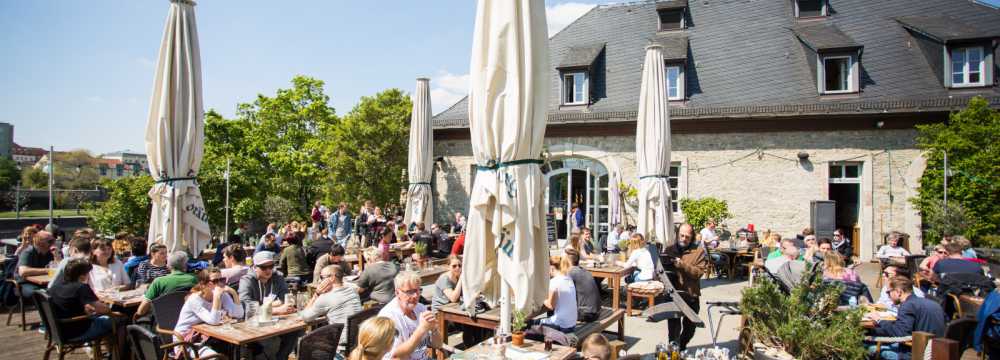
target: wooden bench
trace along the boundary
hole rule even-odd
[[[586,337],[595,333],[600,333],[607,329],[612,325],[617,323],[618,327],[617,335],[620,340],[624,340],[624,322],[625,310],[622,309],[614,310],[610,308],[602,308],[601,313],[596,321],[578,324],[575,328],[573,334],[566,334],[570,342],[570,346],[578,348]]]

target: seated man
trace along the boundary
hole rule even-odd
[[[255,249],[255,254],[264,251],[268,251],[277,254],[281,253],[281,248],[280,244],[276,238],[276,234],[272,233],[268,233],[263,236],[263,241],[258,243]]]
[[[601,309],[601,298],[597,283],[591,274],[586,270],[579,266],[579,256],[574,249],[567,249],[565,256],[567,257],[572,265],[568,274],[574,285],[576,293],[578,313],[578,320],[584,322],[589,322],[596,321],[599,317]]]
[[[168,274],[172,271],[167,265],[167,258],[168,252],[165,245],[156,243],[150,246],[149,251],[149,259],[140,263],[136,268],[134,277],[136,285],[147,284],[152,283],[154,279]]]
[[[385,304],[392,300],[394,293],[394,279],[399,271],[398,267],[393,263],[388,261],[389,253],[384,250],[371,249],[365,253],[367,264],[357,281],[357,290],[360,295],[363,302],[369,300],[374,300],[380,303]]]
[[[147,254],[147,243],[145,239],[141,237],[133,237],[130,241],[131,256],[126,260],[123,266],[126,273],[132,279],[133,285],[136,281],[136,269],[140,263],[146,261],[150,258]]]
[[[197,284],[197,278],[193,275],[186,272],[188,255],[185,252],[179,251],[169,254],[167,260],[167,264],[172,271],[167,275],[159,277],[152,281],[145,293],[144,297],[133,318],[137,319],[145,315],[151,311],[152,301],[158,297],[168,293],[180,290],[189,289]],[[166,253],[165,246],[161,252]]]
[[[913,296],[913,282],[905,277],[897,277],[890,280],[889,295],[892,300],[899,308],[896,321],[880,321],[880,317],[877,312],[868,314],[867,317],[877,322],[871,332],[872,336],[885,337],[900,337],[909,336],[915,331],[929,332],[939,337],[944,335],[946,317],[942,307],[933,301],[915,296]],[[902,353],[898,343],[882,347],[880,357],[884,359],[908,359],[910,354]],[[874,345],[869,347],[869,352],[874,352]]]
[[[91,255],[91,237],[74,237],[69,243],[69,249],[68,253],[69,257],[63,259],[58,266],[55,274],[50,282],[49,281],[48,288],[50,289],[57,283],[63,279],[65,266],[71,259],[85,259],[89,260]]]
[[[107,305],[100,301],[87,282],[92,266],[86,259],[73,258],[66,265],[63,278],[48,290],[54,317],[61,320],[83,315],[91,316],[89,320],[66,323],[62,328],[62,335],[68,341],[88,341],[96,339],[110,333],[114,327],[114,323],[110,316],[111,310]]]
[[[428,249],[434,248],[433,247],[435,239],[431,233],[427,231],[425,224],[422,222],[418,222],[415,227],[415,231],[411,237],[411,240],[415,243],[422,243],[426,245]]]
[[[786,263],[799,258],[799,250],[794,241],[790,239],[783,239],[780,243],[781,256],[772,258],[765,261],[765,268],[773,274],[777,273],[780,268]]]
[[[321,271],[328,266],[335,265],[341,269],[341,273],[345,276],[352,274],[353,270],[351,264],[344,260],[345,250],[340,244],[332,244],[330,247],[328,252],[319,256],[316,261],[313,274],[313,281],[319,282],[320,280]]]
[[[883,279],[882,278],[883,285],[880,296],[877,303],[886,306],[887,311],[894,314],[898,314],[898,305],[894,303],[889,294],[889,290],[891,279],[898,277],[908,278],[912,280],[909,273],[905,270],[893,265],[890,265],[885,268],[882,273]],[[924,293],[919,287],[915,286],[913,288],[913,295],[922,298],[926,297]]]
[[[955,241],[952,241],[944,245],[944,247],[947,253],[947,257],[940,260],[933,266],[933,271],[935,276],[940,279],[942,275],[950,273],[976,273],[982,275],[983,271],[982,266],[975,262],[964,259],[962,245]]]
[[[24,250],[19,254],[17,266],[17,277],[18,281],[21,285],[21,293],[23,297],[30,299],[33,295],[40,287],[23,279],[31,276],[48,274],[47,266],[55,260],[51,249],[54,238],[52,234],[46,231],[40,231],[35,233],[32,239],[32,245]]]
[[[452,246],[454,242],[447,232],[443,231],[437,223],[431,225],[431,234],[435,239],[434,251],[432,252],[432,256],[438,258],[444,258],[449,256]]]
[[[392,320],[396,328],[396,333],[391,350],[385,354],[385,359],[396,359],[423,360],[430,359],[431,355],[428,348],[441,343],[442,334],[436,333],[437,321],[435,315],[419,302],[421,290],[421,280],[418,274],[414,272],[400,272],[394,279],[395,297],[379,311],[378,316],[386,317]]]
[[[295,311],[295,307],[291,304],[283,304],[282,300],[288,292],[288,287],[283,276],[275,271],[275,254],[269,251],[263,251],[254,254],[253,259],[254,269],[242,277],[239,284],[239,297],[241,302],[255,302],[261,305],[269,296],[273,295],[272,310],[272,315],[282,315],[289,314]],[[290,353],[294,350],[298,338],[302,332],[298,331],[260,341],[250,346],[252,351],[256,355],[263,355],[270,359],[287,360]]]
[[[326,315],[328,324],[346,324],[349,317],[362,311],[362,306],[359,295],[350,287],[344,286],[343,279],[345,273],[338,265],[329,265],[322,269],[319,276],[315,278],[319,284],[316,291],[317,296],[313,297],[297,315],[306,322],[310,322],[322,315]],[[346,344],[348,336],[341,336],[339,344]]]
[[[905,263],[905,257],[910,255],[909,251],[902,247],[900,243],[906,236],[905,234],[897,231],[892,231],[887,235],[886,240],[887,243],[878,249],[877,258],[886,262],[891,261],[898,263]]]
[[[214,254],[213,258],[211,262],[213,266],[220,266],[223,261],[223,255],[224,249],[230,246],[235,245],[242,247],[241,239],[239,235],[234,234],[229,236],[228,241],[218,245]]]

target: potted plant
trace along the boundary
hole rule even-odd
[[[752,344],[753,359],[863,359],[866,352],[862,344],[864,330],[861,324],[862,311],[858,309],[847,311],[836,311],[843,286],[824,283],[820,271],[805,273],[800,283],[794,286],[788,295],[782,292],[776,283],[763,278],[751,287],[743,290],[740,307],[747,324],[741,334],[746,334],[749,338],[741,339],[741,343]]]
[[[524,341],[525,335],[524,330],[526,326],[526,315],[523,311],[515,310],[512,314],[513,317],[511,325],[512,329],[512,344],[515,346],[524,346]]]
[[[421,242],[414,243],[414,252],[412,256],[418,267],[424,267],[425,263],[427,259],[426,257],[427,245]]]
[[[627,256],[629,251],[629,243],[630,239],[622,239],[617,242],[618,253],[618,257],[619,261],[623,261],[627,260]]]

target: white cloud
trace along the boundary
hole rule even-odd
[[[551,6],[547,6],[546,10],[548,30],[549,37],[551,37],[594,7],[596,5],[580,3],[573,2],[568,2]]]
[[[103,102],[105,100],[100,96],[90,96],[86,97],[86,99],[88,102],[97,103]]]
[[[137,63],[141,66],[148,69],[152,69],[155,67],[155,63],[153,60],[146,57],[137,57],[135,60],[136,64]]]
[[[432,77],[430,94],[433,111],[435,114],[450,107],[460,100],[468,94],[469,74],[458,75],[442,70],[437,75]]]

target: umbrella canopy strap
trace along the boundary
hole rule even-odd
[[[408,184],[409,186],[426,185],[431,185],[431,183],[429,182],[413,182]]]
[[[522,159],[518,160],[514,160],[505,162],[497,162],[494,160],[489,160],[486,165],[476,165],[477,171],[495,171],[501,168],[523,165],[540,165],[544,164],[544,161],[539,159]],[[517,190],[515,180],[510,174],[504,174],[505,176],[504,180],[507,190],[507,195],[511,198],[516,197]]]
[[[662,175],[650,175],[640,176],[639,178],[640,180],[648,178],[664,178],[668,179],[671,177],[668,175],[664,175],[660,174]]]
[[[174,182],[181,181],[196,181],[196,177],[178,177],[176,178],[167,178],[156,180],[155,179],[155,183],[164,183],[173,184]]]

